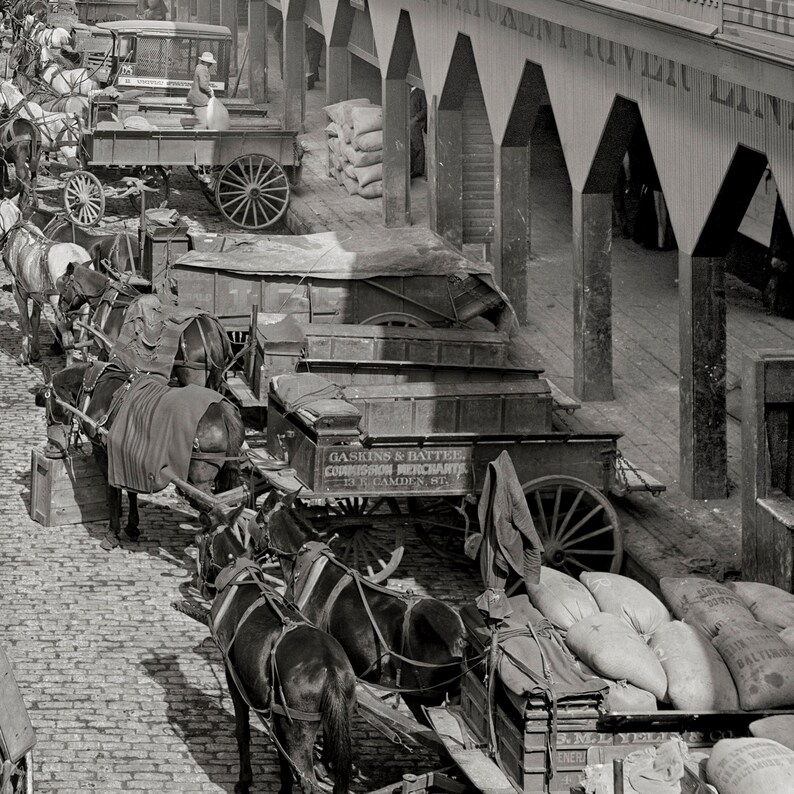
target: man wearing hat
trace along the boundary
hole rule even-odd
[[[204,52],[200,57],[194,73],[193,83],[187,95],[187,101],[192,105],[194,114],[198,121],[198,127],[207,128],[207,106],[214,93],[210,83],[210,69],[216,62],[211,52]]]

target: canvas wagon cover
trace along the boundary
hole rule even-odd
[[[378,229],[363,231],[332,232],[303,235],[235,235],[226,238],[224,250],[220,253],[192,251],[179,258],[175,264],[245,274],[306,276],[334,279],[368,279],[376,277],[446,276],[458,273],[480,275],[492,287],[493,268],[490,264],[469,259],[450,246],[439,236],[424,227],[392,229]]]

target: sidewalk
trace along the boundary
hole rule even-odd
[[[728,420],[730,495],[727,499],[698,502],[684,495],[678,485],[679,408],[678,397],[678,304],[676,252],[654,252],[617,236],[613,241],[613,342],[615,401],[587,403],[576,416],[593,427],[613,427],[623,433],[619,448],[632,462],[668,485],[668,492],[656,498],[639,494],[615,501],[623,528],[628,572],[653,588],[661,576],[700,573],[716,577],[735,576],[741,567],[741,423],[736,409]],[[558,140],[550,136],[533,145],[533,257],[530,265],[535,288],[530,296],[529,323],[515,337],[516,362],[543,366],[554,383],[572,395],[573,293],[570,189]],[[351,197],[325,173],[324,82],[306,94],[306,133],[299,138],[307,143],[302,186],[294,192],[286,224],[295,233],[382,226],[381,201]],[[766,314],[757,292],[728,275],[728,388],[731,407],[739,403],[743,354],[758,348],[794,348],[794,322]],[[414,224],[427,222],[427,181],[413,180],[412,205]],[[282,97],[277,68],[271,71],[271,103],[278,109]]]

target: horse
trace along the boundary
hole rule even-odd
[[[49,7],[46,0],[19,0],[12,4],[9,13],[11,23],[13,38],[15,41],[19,38],[23,31],[27,17],[32,17],[36,22],[46,23]]]
[[[107,479],[109,470],[109,451],[105,441],[106,432],[111,431],[124,399],[132,399],[119,390],[126,389],[127,393],[140,375],[115,366],[80,362],[53,374],[46,366],[42,367],[46,385],[36,392],[36,405],[46,408],[49,442],[44,454],[50,457],[64,457],[73,415],[64,405],[80,408],[86,419],[80,418],[81,428],[92,444],[99,466]],[[226,399],[211,403],[198,420],[187,472],[187,483],[210,497],[214,487],[217,491],[233,489],[239,485],[241,452],[244,439],[244,427],[237,409]],[[122,488],[110,485],[108,480],[109,529],[102,547],[108,549],[117,546],[121,539]],[[133,542],[140,536],[137,492],[128,491],[129,513],[125,533]]]
[[[55,91],[59,96],[77,95],[86,97],[99,88],[98,82],[93,79],[91,70],[85,67],[74,68],[70,69],[64,68],[56,62],[49,47],[43,45],[40,52],[38,76]]]
[[[337,559],[310,526],[296,517],[290,506],[295,494],[274,503],[272,492],[249,528],[254,550],[277,556],[287,586],[286,595],[312,624],[334,636],[342,645],[358,677],[377,686],[400,692],[407,706],[422,724],[426,722],[421,706],[439,705],[447,697],[457,697],[462,670],[465,631],[460,614],[454,609],[436,598],[409,596],[369,582]],[[208,557],[214,558],[214,550],[210,544]]]
[[[54,243],[46,238],[39,230],[23,221],[21,212],[13,200],[3,199],[0,203],[0,242],[3,246],[3,259],[14,280],[13,292],[20,314],[20,327],[23,337],[20,361],[24,364],[40,360],[39,331],[41,307],[45,299],[52,306],[58,327],[67,348],[67,363],[71,363],[72,337],[59,306],[60,296],[56,289],[56,283],[65,275],[68,265],[75,262],[90,263],[90,256],[85,249],[72,243]],[[33,299],[32,311],[28,314],[28,302]]]
[[[9,81],[0,81],[0,110],[5,108],[32,122],[39,132],[42,150],[49,152],[62,152],[71,168],[80,169],[80,164],[77,158],[77,150],[80,138],[80,122],[73,114],[48,112],[39,105],[26,98],[14,84]]]
[[[104,234],[93,233],[71,222],[63,215],[39,207],[26,209],[23,213],[28,221],[40,229],[45,236],[56,242],[72,242],[86,249],[90,255],[96,270],[103,270],[106,262],[116,274],[130,274],[135,272],[140,253],[137,235],[123,232]]]
[[[48,26],[45,21],[38,19],[30,13],[25,19],[23,23],[22,33],[30,41],[42,48],[49,48],[59,50],[63,47],[71,47],[73,42],[71,33],[66,28]]]
[[[120,284],[102,273],[86,267],[74,266],[67,269],[58,286],[61,297],[61,311],[67,316],[80,311],[87,303],[91,308],[94,326],[101,334],[100,340],[105,356],[111,351],[106,343],[102,343],[101,336],[112,343],[119,338],[126,315],[130,308],[142,295],[130,287],[122,288]],[[181,385],[194,384],[217,390],[221,387],[222,377],[232,357],[231,343],[219,321],[213,315],[199,314],[184,328],[178,346],[182,357],[175,360],[171,376]]]
[[[271,736],[278,751],[281,781],[280,794],[290,794],[295,776],[304,794],[319,790],[313,759],[313,748],[321,721],[324,729],[323,765],[335,771],[333,794],[347,794],[352,776],[352,750],[350,717],[355,705],[355,676],[351,664],[339,642],[328,634],[311,626],[292,604],[267,584],[258,566],[247,558],[248,552],[236,529],[239,510],[225,517],[221,510],[213,510],[211,515],[218,523],[212,527],[218,559],[224,559],[224,565],[216,569],[200,566],[199,577],[206,576],[218,592],[210,614],[211,631],[226,661],[226,676],[234,707],[240,771],[235,794],[248,794],[251,780],[249,709],[270,713],[273,726]]]
[[[37,127],[29,120],[11,115],[4,120],[0,115],[0,149],[2,153],[0,160],[0,199],[6,197],[5,186],[8,163],[14,164],[15,173],[15,184],[11,186],[8,198],[20,195],[20,206],[25,207],[29,204],[34,193],[40,155],[39,134]]]

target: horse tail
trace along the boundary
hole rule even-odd
[[[331,663],[328,667],[321,697],[321,709],[325,734],[327,758],[331,762],[336,776],[332,794],[348,794],[352,775],[352,753],[351,720],[348,698],[345,692],[344,684],[338,668]]]
[[[226,445],[226,456],[230,459],[225,461],[218,476],[218,482],[219,490],[230,490],[238,486],[240,482],[240,463],[239,458],[245,437],[245,429],[239,412],[235,406],[224,398],[219,404],[224,423],[227,438]]]

